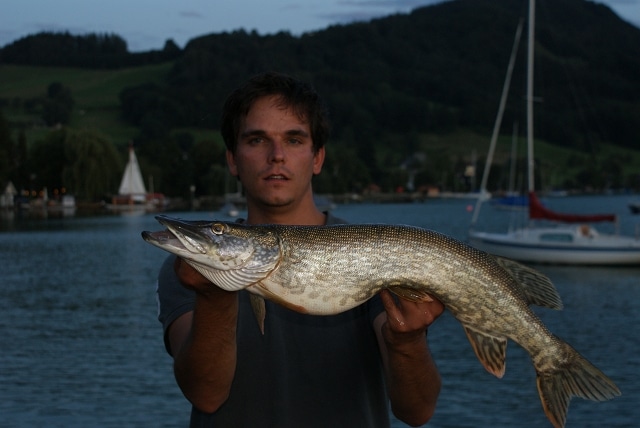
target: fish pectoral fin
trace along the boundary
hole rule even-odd
[[[487,371],[499,378],[502,378],[505,372],[505,366],[507,338],[492,336],[464,324],[464,330],[468,338],[477,357]]]
[[[305,307],[293,304],[287,301],[278,295],[272,292],[260,282],[253,284],[245,289],[251,293],[251,304],[259,324],[261,323],[256,312],[256,307],[254,307],[254,295],[261,300],[266,299],[286,308],[299,313],[308,314],[309,312]],[[266,309],[264,309],[264,316],[261,318],[263,323],[266,315]],[[261,330],[265,330],[263,324],[261,326]],[[264,305],[264,301],[260,304]],[[260,310],[259,306],[257,310]]]
[[[258,324],[261,332],[264,336],[264,324],[266,316],[266,311],[265,302],[262,297],[255,294],[250,293],[249,295],[251,307]]]
[[[400,297],[413,302],[434,302],[433,298],[427,293],[421,290],[405,286],[395,286],[388,288],[390,292]]]

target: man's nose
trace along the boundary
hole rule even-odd
[[[283,142],[279,141],[273,141],[271,145],[270,160],[273,162],[282,162],[285,158],[285,153],[284,146]]]

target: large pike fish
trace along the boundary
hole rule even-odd
[[[563,305],[550,279],[537,271],[512,261],[487,254],[437,232],[410,226],[375,225],[296,226],[270,225],[248,225],[218,221],[184,221],[158,215],[157,220],[168,230],[142,233],[145,241],[181,257],[216,285],[228,291],[245,289],[254,294],[274,301],[299,312],[320,315],[337,314],[361,304],[385,288],[401,297],[416,301],[428,300],[430,295],[440,300],[462,325],[477,357],[488,371],[499,378],[504,374],[507,339],[514,340],[530,354],[537,374],[538,390],[546,416],[556,428],[564,427],[569,403],[573,395],[600,402],[621,394],[615,384],[569,345],[551,333],[530,309],[529,303],[559,309]]]

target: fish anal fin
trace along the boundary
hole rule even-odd
[[[505,364],[507,340],[506,338],[492,336],[468,326],[464,324],[464,330],[467,336],[477,357],[487,371],[497,377],[502,378],[505,372]]]
[[[413,302],[432,302],[433,298],[429,294],[422,290],[417,289],[405,286],[396,286],[388,288],[390,292],[400,297]]]

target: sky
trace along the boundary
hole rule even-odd
[[[120,35],[127,43],[129,51],[134,52],[163,48],[166,40],[171,39],[181,48],[192,38],[208,34],[243,29],[250,31],[255,30],[261,35],[287,31],[295,35],[326,28],[331,25],[367,20],[397,13],[407,13],[417,7],[438,3],[443,0],[106,0],[0,0],[0,47],[26,36],[44,31],[55,32],[67,31],[75,35],[94,33]],[[607,5],[622,19],[640,28],[640,0],[597,0]]]

